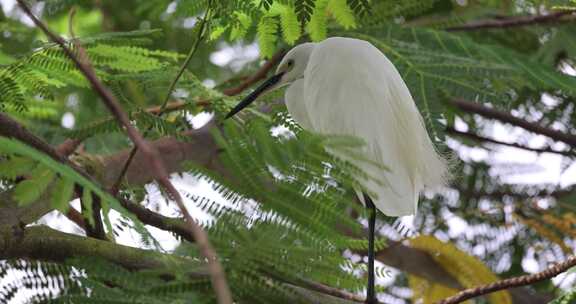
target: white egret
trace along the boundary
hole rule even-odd
[[[359,153],[371,160],[381,164],[389,169],[389,171],[362,161],[355,164],[369,175],[376,176],[385,181],[385,186],[371,179],[362,179],[361,183],[373,196],[360,192],[359,198],[371,212],[369,220],[369,249],[367,303],[375,303],[374,282],[374,231],[376,208],[388,216],[402,216],[416,214],[419,193],[426,187],[434,188],[444,184],[447,163],[437,153],[427,133],[423,120],[405,83],[394,66],[383,53],[367,41],[349,38],[333,37],[318,43],[306,43],[296,46],[285,55],[275,74],[237,105],[225,118],[231,117],[262,94],[286,85],[285,101],[290,114],[303,128],[317,133],[356,136],[367,142]],[[336,151],[332,151],[335,155],[354,161]]]

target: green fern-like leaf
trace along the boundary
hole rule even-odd
[[[325,39],[327,35],[327,14],[326,9],[328,4],[328,0],[320,0],[317,1],[312,15],[309,22],[306,27],[306,31],[308,32],[310,36],[313,41],[320,41]]]
[[[257,31],[258,37],[258,44],[259,42],[261,56],[266,57],[272,56],[275,50],[277,38],[276,34],[278,29],[278,23],[275,17],[263,17],[259,22]]]
[[[354,11],[356,15],[360,16],[364,16],[370,13],[371,8],[369,3],[368,0],[347,0],[348,6]]]
[[[230,34],[230,40],[237,40],[246,36],[247,33],[252,24],[252,18],[248,14],[241,12],[236,12],[234,15],[235,17],[232,23]]]
[[[46,192],[48,185],[55,180],[56,175],[58,179],[66,179],[66,182],[61,182],[61,191],[68,192],[71,182],[79,185],[85,190],[99,197],[104,211],[112,208],[133,221],[135,230],[152,240],[153,239],[143,225],[134,215],[130,213],[119,203],[117,199],[90,180],[69,167],[60,163],[48,156],[14,139],[0,137],[0,154],[11,157],[23,157],[32,160],[37,163],[36,167],[31,173],[30,177],[18,183],[14,189],[14,198],[21,204],[28,204],[33,202]],[[58,204],[56,207],[60,207],[64,209],[62,201],[66,195],[52,191],[52,202]],[[107,216],[104,219],[110,233],[113,231],[111,224]],[[63,195],[55,198],[54,195]]]
[[[53,191],[52,200],[52,205],[58,210],[62,212],[66,212],[68,210],[70,201],[73,193],[75,184],[73,180],[66,178],[61,178],[56,184]]]
[[[298,17],[298,19],[302,24],[306,24],[309,21],[312,14],[314,10],[315,5],[315,1],[313,0],[295,0],[294,5],[296,13]]]
[[[350,8],[345,0],[329,0],[326,8],[330,11],[337,22],[346,29],[356,28],[356,19],[353,12]]]
[[[299,39],[301,34],[297,16],[293,6],[287,5],[283,7],[280,16],[281,26],[284,40],[289,44],[292,45]]]
[[[36,169],[29,173],[31,174],[29,178],[17,184],[16,188],[15,186],[13,197],[19,204],[23,205],[27,205],[32,203],[38,199],[45,191],[48,187],[50,183],[54,180],[55,176],[54,172],[50,170],[44,166],[37,166]]]

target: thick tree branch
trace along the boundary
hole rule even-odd
[[[574,21],[573,15],[574,11],[566,10],[568,11],[562,11],[551,13],[544,15],[520,16],[516,17],[509,17],[498,19],[474,21],[463,25],[446,28],[447,31],[468,31],[484,29],[501,29],[513,27],[533,25],[539,25],[548,23],[552,23],[568,21]]]
[[[209,273],[201,269],[195,269],[193,261],[181,256],[168,255],[155,251],[130,247],[90,238],[83,237],[54,230],[45,226],[33,226],[25,229],[21,235],[15,235],[11,229],[0,227],[0,259],[28,259],[61,263],[71,258],[82,256],[83,257],[101,258],[134,271],[152,269],[157,270],[178,268],[194,270],[188,271],[188,277],[204,279],[209,278]],[[322,303],[343,303],[351,304],[360,300],[350,293],[315,282],[295,282],[283,280],[287,287],[298,289],[305,289],[317,298],[323,299]],[[166,277],[171,277],[171,273],[167,273]]]
[[[99,184],[90,176],[84,170],[68,160],[62,153],[66,153],[66,148],[61,152],[51,146],[30,132],[24,127],[4,113],[0,113],[0,136],[17,139],[44,153],[59,162],[70,167],[83,176],[96,184]],[[12,201],[9,191],[1,194],[4,205],[0,210],[0,225],[8,225],[12,226],[19,225],[24,225],[33,222],[51,210],[49,202],[49,194],[44,193],[37,202],[24,207],[19,207],[17,203]]]
[[[58,161],[64,163],[68,160],[60,154],[57,150],[53,149],[50,145],[45,144],[45,142],[41,139],[30,132],[18,122],[2,112],[0,112],[0,136],[16,139],[22,142],[26,143],[30,146],[46,154],[52,158]]]
[[[572,256],[565,261],[552,266],[541,272],[534,274],[521,276],[503,280],[486,285],[465,290],[460,292],[456,295],[438,302],[438,304],[454,304],[463,302],[469,299],[501,290],[513,287],[523,286],[533,284],[537,282],[553,278],[559,274],[564,272],[573,267],[576,266],[576,256]]]
[[[131,270],[135,270],[170,267],[170,260],[164,255],[158,252],[129,247],[91,238],[84,237],[66,233],[51,229],[45,226],[32,226],[26,228],[21,236],[14,236],[12,232],[8,229],[0,229],[0,259],[12,259],[19,258],[58,262],[63,262],[70,258],[82,256],[83,257],[99,257],[120,265]]]
[[[566,143],[572,147],[576,147],[576,136],[571,134],[548,128],[540,125],[514,116],[509,113],[487,107],[479,103],[477,103],[460,99],[454,99],[451,103],[459,109],[465,112],[477,114],[486,118],[494,119],[506,123],[522,128],[534,133],[544,135],[552,139]]]

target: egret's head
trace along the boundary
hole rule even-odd
[[[254,101],[260,96],[279,88],[288,85],[297,80],[303,78],[310,56],[316,43],[305,43],[297,46],[290,50],[284,57],[279,65],[275,74],[264,82],[243,100],[225,116],[228,118],[234,115]]]

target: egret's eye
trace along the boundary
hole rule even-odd
[[[290,68],[294,65],[294,61],[292,60],[288,60],[287,62],[287,66]]]

